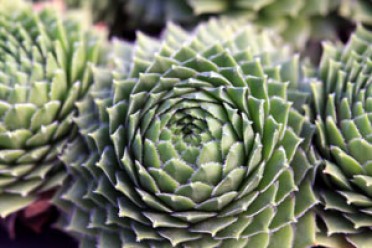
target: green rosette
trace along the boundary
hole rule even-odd
[[[0,6],[0,179],[0,217],[4,217],[23,208],[37,199],[39,194],[50,190],[61,184],[66,176],[63,164],[57,157],[68,140],[73,138],[76,133],[72,117],[76,114],[75,102],[82,99],[86,94],[92,82],[92,74],[89,64],[97,61],[99,56],[98,47],[98,38],[89,33],[83,32],[77,23],[64,19],[59,18],[53,10],[46,10],[36,13],[28,5],[21,1],[3,1]]]
[[[311,187],[316,161],[310,140],[315,129],[305,117],[293,107],[288,98],[296,95],[295,87],[299,80],[298,56],[293,56],[276,35],[258,30],[241,22],[222,19],[213,19],[189,33],[170,23],[160,41],[139,33],[135,45],[118,41],[114,43],[115,72],[95,68],[95,83],[89,98],[78,103],[79,117],[75,119],[82,137],[69,144],[62,157],[69,168],[71,179],[53,200],[66,214],[60,225],[78,237],[82,247],[97,247],[102,248],[165,247],[252,247],[263,248],[282,247],[308,247],[315,243],[315,219],[311,209],[317,202]]]
[[[372,225],[372,191],[371,187],[372,177],[372,127],[371,123],[372,111],[372,77],[371,50],[372,34],[360,25],[345,46],[336,46],[328,43],[324,44],[324,53],[322,58],[318,75],[320,81],[312,83],[313,102],[312,111],[317,128],[317,133],[315,143],[324,162],[319,173],[317,190],[323,206],[319,210],[319,225],[321,233],[318,240],[330,247],[347,247],[347,242],[358,248],[372,247],[371,229]]]

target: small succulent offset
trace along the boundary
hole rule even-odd
[[[332,38],[335,34],[330,13],[336,9],[340,0],[257,0],[253,1],[249,0],[187,0],[192,7],[196,15],[211,14],[221,14],[235,16],[240,15],[245,17],[256,24],[265,28],[271,27],[279,31],[286,40],[302,48],[310,36],[321,37],[326,36]]]
[[[316,160],[309,141],[315,129],[305,117],[295,110],[287,99],[287,91],[297,83],[299,75],[298,56],[293,56],[274,34],[260,31],[241,22],[222,19],[213,19],[189,33],[170,23],[161,40],[155,40],[140,34],[135,45],[117,41],[115,45],[115,73],[95,68],[95,81],[90,97],[78,104],[79,117],[75,119],[82,137],[69,143],[61,159],[69,166],[71,179],[54,199],[56,204],[69,214],[60,224],[80,238],[82,247],[114,248],[119,247],[258,247],[300,247],[310,247],[315,241],[315,219],[311,209],[317,201],[311,188]]]
[[[319,211],[320,229],[330,237],[320,237],[321,241],[329,242],[335,247],[346,247],[336,242],[342,242],[341,237],[346,235],[346,241],[357,247],[372,247],[372,162],[372,82],[371,46],[372,38],[372,32],[367,31],[363,26],[359,26],[345,47],[338,47],[328,43],[325,44],[319,72],[320,81],[312,83],[313,101],[313,113],[317,127],[316,146],[324,160],[317,184],[318,192],[323,205]]]
[[[63,165],[57,157],[68,140],[76,133],[72,119],[76,112],[74,103],[85,95],[92,82],[92,74],[88,63],[94,63],[98,60],[99,54],[98,45],[100,40],[91,34],[83,32],[77,23],[59,18],[53,10],[44,10],[36,14],[30,6],[21,1],[2,1],[0,7],[0,179],[0,217],[4,217],[25,207],[37,199],[39,194],[52,189],[61,184],[66,175]]]

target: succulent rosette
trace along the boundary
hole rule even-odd
[[[317,128],[316,143],[319,153],[324,160],[317,185],[320,198],[323,204],[321,211],[319,208],[319,225],[322,232],[326,233],[328,237],[320,237],[321,241],[333,242],[332,247],[345,247],[345,244],[337,244],[345,234],[347,242],[357,247],[372,247],[372,193],[371,189],[372,175],[372,148],[371,139],[372,131],[371,127],[372,101],[372,81],[371,50],[372,34],[360,25],[345,47],[339,47],[326,42],[319,72],[320,81],[312,83],[313,99],[313,112]]]
[[[30,6],[20,1],[3,1],[0,6],[0,127],[0,217],[6,217],[10,214],[25,207],[36,200],[39,194],[52,189],[61,184],[66,175],[63,165],[59,159],[58,155],[68,140],[74,137],[74,124],[72,120],[76,112],[74,103],[85,95],[93,81],[89,64],[97,61],[99,56],[97,43],[99,39],[91,34],[83,32],[77,23],[57,17],[56,13],[51,9],[35,13]]]
[[[316,160],[310,142],[314,128],[307,119],[291,106],[287,96],[289,88],[293,89],[299,80],[298,56],[294,56],[275,34],[260,31],[237,21],[213,19],[189,33],[170,23],[160,41],[139,34],[135,46],[119,41],[115,43],[115,73],[100,69],[94,71],[95,84],[88,99],[78,104],[79,116],[76,120],[82,138],[68,144],[62,158],[70,169],[71,179],[55,198],[55,203],[69,214],[60,224],[81,239],[81,247],[235,247],[279,247],[310,247],[315,241],[315,218],[310,209],[317,201],[312,190],[312,182]]]

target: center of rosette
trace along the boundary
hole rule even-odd
[[[243,126],[248,127],[250,123],[247,116],[236,109],[232,105],[214,98],[208,98],[208,94],[203,91],[195,91],[186,95],[167,98],[149,106],[145,104],[142,110],[135,115],[139,117],[137,133],[142,133],[135,136],[130,147],[136,163],[140,184],[146,191],[160,200],[159,204],[163,204],[175,210],[187,210],[196,209],[200,211],[216,211],[233,200],[238,194],[239,188],[247,174],[247,163],[243,139]]]
[[[187,104],[181,104],[180,109],[170,112],[174,113],[169,121],[161,132],[161,138],[164,140],[171,140],[173,144],[181,150],[181,151],[185,149],[190,146],[195,147],[200,147],[204,143],[209,141],[213,139],[213,136],[210,131],[208,124],[206,120],[209,116],[203,109],[195,107],[187,107]]]
[[[173,133],[172,138],[171,137],[173,143],[179,144],[183,147],[182,142],[186,145],[199,147],[204,142],[210,141],[213,137],[209,131],[207,123],[203,118],[204,114],[199,109],[195,108],[188,108],[177,111],[170,121],[166,126],[167,129],[164,133],[164,135]]]

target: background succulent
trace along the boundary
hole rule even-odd
[[[134,40],[136,30],[141,30],[153,35],[158,35],[161,31],[167,21],[173,21],[187,25],[196,24],[197,19],[193,14],[191,7],[183,0],[176,1],[172,0],[111,0],[28,0],[37,3],[53,3],[58,5],[62,5],[68,14],[79,18],[83,22],[99,24],[103,23],[108,26],[110,38],[111,36],[123,37],[127,39]]]
[[[339,11],[341,15],[347,18],[349,18],[357,22],[360,22],[368,25],[372,25],[372,1],[370,0],[358,0],[354,1],[350,0],[340,0],[340,6]]]
[[[255,1],[233,0],[129,0],[29,0],[35,2],[62,2],[68,7],[69,13],[77,12],[81,18],[82,12],[86,14],[82,20],[91,19],[96,23],[101,22],[108,24],[110,36],[122,37],[135,40],[135,31],[140,30],[151,35],[158,36],[168,21],[172,21],[181,25],[186,28],[192,28],[199,22],[207,19],[211,16],[222,15],[233,17],[242,17],[264,28],[273,28],[280,32],[284,38],[294,44],[299,48],[303,48],[310,37],[312,42],[318,42],[322,39],[337,39],[338,32],[347,38],[353,26],[337,14],[338,7],[342,16],[354,20],[367,19],[369,15],[363,13],[362,5],[349,0],[309,0],[305,1],[287,0],[261,0]]]
[[[28,5],[21,1],[11,0],[1,1],[0,8],[0,156],[0,217],[5,217],[37,200],[39,194],[60,185],[65,177],[65,172],[58,156],[65,143],[76,133],[73,127],[72,119],[75,113],[74,103],[85,95],[92,82],[91,71],[88,63],[95,63],[99,58],[98,45],[98,38],[87,32],[83,32],[77,23],[59,18],[53,10],[46,10],[36,13]]]
[[[248,21],[253,22],[257,25],[266,28],[272,28],[280,32],[285,39],[294,44],[299,48],[303,48],[310,37],[316,40],[325,39],[336,39],[341,25],[344,29],[347,23],[336,14],[337,8],[340,4],[340,0],[309,0],[305,1],[289,0],[260,0],[256,1],[238,0],[168,0],[164,1],[158,0],[154,1],[144,0],[121,0],[123,4],[124,12],[128,17],[125,23],[120,25],[126,26],[127,31],[139,29],[148,32],[159,32],[168,20],[174,21],[187,27],[193,25],[202,20],[214,15],[225,15],[236,18],[243,17]],[[351,11],[356,11],[353,5]]]
[[[68,11],[68,13],[72,13],[77,12],[76,15],[79,15],[89,19],[89,22],[98,23],[103,22],[109,25],[113,25],[113,24],[118,16],[117,14],[123,12],[123,9],[119,6],[122,6],[122,0],[28,0],[37,3],[41,2],[45,3],[49,2],[62,4]],[[87,21],[86,19],[82,21]]]
[[[309,210],[316,202],[312,189],[312,179],[315,159],[309,144],[314,129],[305,118],[296,111],[287,100],[287,88],[296,86],[299,75],[298,56],[292,56],[287,46],[283,47],[277,36],[257,30],[241,23],[224,20],[213,20],[200,26],[191,34],[170,23],[161,41],[155,40],[140,34],[134,46],[120,42],[115,43],[116,70],[113,74],[101,69],[95,69],[95,84],[89,99],[78,104],[80,114],[76,121],[82,137],[69,144],[63,156],[63,161],[68,165],[72,176],[71,181],[55,198],[55,202],[69,214],[64,223],[66,229],[80,236],[82,247],[238,247],[277,247],[278,241],[283,247],[307,247],[314,243],[315,225],[313,215]]]
[[[371,169],[372,151],[371,139],[372,131],[371,124],[372,102],[372,81],[371,50],[372,34],[360,25],[356,32],[351,38],[347,45],[343,47],[338,47],[329,43],[324,44],[324,52],[319,71],[320,81],[312,83],[313,99],[313,112],[317,128],[316,146],[324,160],[318,183],[319,196],[323,203],[323,209],[319,211],[321,232],[335,238],[327,241],[321,237],[320,241],[337,242],[331,247],[345,247],[345,244],[337,244],[339,238],[345,234],[348,242],[358,247],[372,247],[371,233],[372,219],[372,191],[371,187],[372,173]]]
[[[317,38],[336,38],[335,23],[335,16],[331,15],[338,5],[338,0],[305,0],[301,1],[293,0],[260,0],[256,1],[236,0],[188,0],[196,15],[209,14],[221,14],[235,16],[239,15],[243,16],[257,25],[267,28],[273,28],[279,31],[286,40],[291,42],[302,48],[311,35]]]

